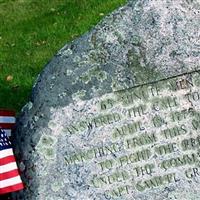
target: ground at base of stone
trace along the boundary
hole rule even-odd
[[[8,194],[0,196],[0,199],[3,200],[11,200],[10,194]]]

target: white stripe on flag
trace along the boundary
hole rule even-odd
[[[0,116],[0,123],[15,123],[15,117],[8,117]]]
[[[9,172],[9,171],[17,169],[17,167],[16,162],[14,162],[4,165],[0,166],[0,175],[2,173]]]
[[[0,188],[2,188],[17,184],[22,182],[20,176],[19,175],[13,178],[8,179],[1,181],[0,182]]]
[[[4,131],[7,135],[9,138],[11,135],[11,130],[9,129],[3,129]]]
[[[10,149],[1,150],[0,153],[0,159],[5,157],[13,155],[13,152],[12,148],[8,148]]]

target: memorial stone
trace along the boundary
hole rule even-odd
[[[34,200],[165,200],[175,199],[184,200],[200,199],[200,73],[200,2],[196,0],[130,0],[126,5],[113,12],[89,32],[62,48],[44,69],[34,86],[31,99],[23,109],[19,119],[15,137],[16,151],[26,188],[23,192],[13,194],[13,199]]]

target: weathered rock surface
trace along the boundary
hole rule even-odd
[[[115,162],[115,167],[105,168],[99,163],[114,158],[118,159],[124,155],[135,152],[124,146],[124,142],[128,142],[122,137],[116,137],[112,134],[116,127],[125,126],[126,124],[142,120],[146,122],[147,126],[139,130],[150,133],[154,131],[158,136],[163,129],[162,125],[153,127],[147,119],[154,118],[156,109],[148,112],[147,117],[131,115],[128,109],[133,104],[139,106],[143,104],[149,108],[154,100],[154,96],[158,95],[158,99],[166,95],[173,97],[178,95],[177,105],[182,102],[179,106],[178,111],[191,108],[198,113],[199,104],[191,104],[189,97],[186,99],[187,94],[193,90],[184,87],[178,92],[168,88],[170,81],[176,82],[175,78],[170,77],[178,77],[198,91],[199,75],[193,72],[200,70],[200,4],[198,0],[137,0],[128,2],[124,7],[120,8],[108,16],[92,30],[81,37],[62,48],[45,68],[35,84],[30,102],[24,108],[19,119],[15,138],[16,152],[21,160],[19,164],[23,172],[23,178],[28,187],[25,191],[13,195],[13,199],[40,200],[94,200],[117,199],[123,200],[136,199],[152,199],[156,200],[167,199],[198,199],[200,194],[197,184],[194,180],[185,181],[179,177],[173,184],[168,180],[170,187],[166,180],[155,187],[140,191],[133,182],[137,182],[137,178],[128,179],[131,166],[118,166]],[[128,103],[123,99],[132,91],[142,91],[143,86],[148,87],[144,91],[151,91],[151,96],[148,92],[146,97]],[[93,179],[98,175],[108,177],[117,171],[118,175],[109,183],[95,187]],[[180,138],[172,140],[159,138],[152,143],[145,144],[149,149],[165,143],[164,139],[170,143],[177,142]],[[165,110],[159,111],[160,116],[170,121],[168,128],[174,123],[168,114],[175,110],[168,109],[164,106]],[[124,186],[131,184],[131,189],[126,187],[115,196],[110,194],[111,188],[116,188],[118,184]],[[152,153],[152,157],[148,158],[146,164],[163,160],[163,156]],[[138,180],[150,178],[155,175],[145,174]],[[182,168],[177,167],[169,172],[183,172]],[[161,169],[156,169],[157,176],[165,174]],[[182,154],[183,149],[178,148],[175,157]],[[146,161],[142,160],[132,166],[144,165]],[[79,153],[88,152],[87,159]],[[193,122],[193,118],[188,118],[185,123]],[[106,154],[98,156],[100,149]],[[189,132],[190,127],[181,127]],[[144,144],[140,144],[139,150],[143,149]],[[197,137],[197,132],[190,133]],[[131,91],[126,89],[137,87]],[[69,157],[76,154],[77,158]],[[184,73],[187,76],[179,76]],[[142,133],[136,133],[138,137]],[[168,159],[172,158],[169,154]]]

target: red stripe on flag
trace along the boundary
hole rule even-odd
[[[11,156],[6,156],[8,157],[2,158],[0,160],[0,166],[5,165],[12,162],[15,162],[15,158],[12,154]]]
[[[12,129],[15,125],[15,123],[0,123],[0,128],[5,129]]]
[[[14,111],[4,110],[0,109],[0,116],[13,116],[14,117],[15,116],[15,112]]]
[[[18,169],[16,169],[14,170],[0,174],[0,181],[11,178],[13,178],[19,175]]]
[[[12,192],[20,190],[22,190],[24,187],[23,183],[19,183],[19,184],[14,185],[3,188],[0,188],[0,194],[3,194]]]

